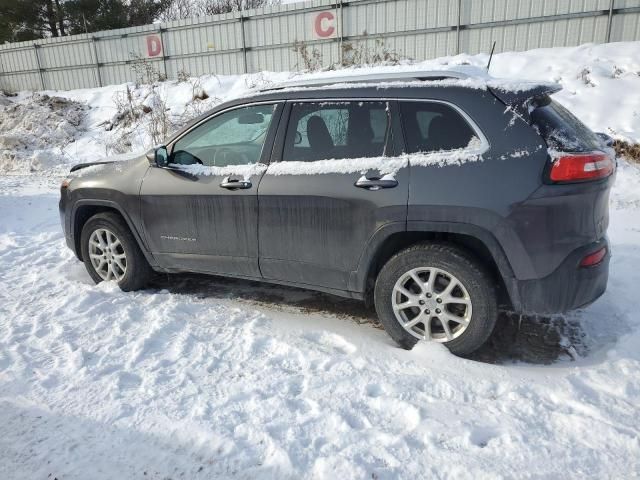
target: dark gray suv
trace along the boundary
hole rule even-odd
[[[390,337],[409,350],[420,338],[444,343],[454,354],[469,354],[485,342],[494,328],[499,307],[517,312],[545,314],[564,312],[591,303],[606,290],[610,254],[607,240],[608,198],[616,167],[607,135],[594,134],[552,98],[556,85],[502,83],[448,71],[348,78],[348,82],[323,85],[321,81],[282,85],[221,105],[189,124],[161,146],[134,161],[77,165],[61,188],[60,213],[66,240],[96,282],[115,279],[123,290],[142,289],[154,272],[198,272],[260,280],[318,290],[371,302]]]

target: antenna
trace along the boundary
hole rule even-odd
[[[488,73],[490,66],[494,52],[496,44],[496,41],[494,41],[491,50],[490,55],[487,66],[486,67]]]

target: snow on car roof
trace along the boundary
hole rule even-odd
[[[479,89],[497,89],[515,94],[539,89],[552,93],[562,88],[557,84],[524,80],[520,81],[493,77],[484,69],[470,65],[457,65],[427,70],[405,70],[397,71],[382,70],[365,73],[357,73],[350,69],[340,75],[335,72],[321,72],[310,76],[306,73],[303,78],[287,80],[259,88],[260,92],[278,91],[282,92],[295,91],[306,89],[339,89],[358,88],[376,86],[381,88],[398,87],[423,87],[428,85],[433,87],[454,86]]]
[[[285,88],[298,87],[325,86],[328,85],[350,83],[378,83],[389,82],[431,80],[458,79],[465,79],[470,77],[466,73],[449,70],[433,70],[431,71],[395,72],[340,75],[323,76],[315,78],[309,78],[285,81],[273,86],[268,87],[266,90]]]

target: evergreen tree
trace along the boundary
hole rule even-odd
[[[60,36],[150,24],[157,20],[173,0],[0,0],[0,43]]]
[[[163,11],[167,9],[172,1],[173,0],[130,0],[128,11],[129,22],[130,26],[136,26],[150,24],[158,20]]]
[[[74,34],[87,33],[126,27],[128,26],[127,8],[121,0],[69,0],[64,3],[65,20],[68,26],[69,34]]]

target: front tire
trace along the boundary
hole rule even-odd
[[[95,283],[112,280],[117,282],[120,288],[124,291],[138,290],[144,287],[151,277],[152,271],[130,230],[122,218],[114,213],[107,212],[94,215],[84,225],[81,234],[81,252],[86,269]]]
[[[383,266],[376,281],[374,297],[377,314],[386,331],[402,348],[411,349],[421,339],[441,342],[455,355],[467,355],[478,349],[491,335],[497,319],[497,296],[492,278],[482,266],[463,250],[451,245],[423,243],[408,248],[396,254]]]

